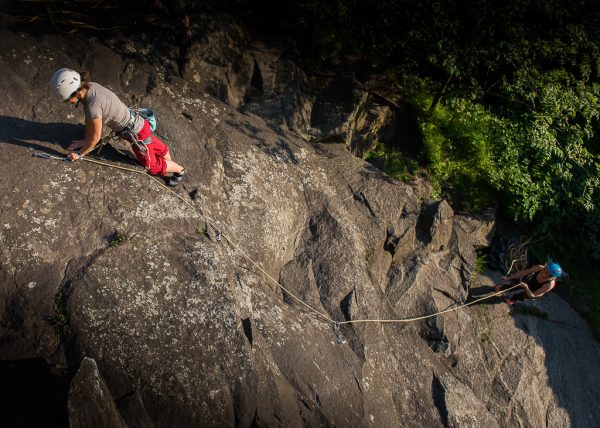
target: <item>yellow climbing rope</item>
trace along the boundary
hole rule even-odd
[[[188,200],[184,198],[172,189],[168,187],[142,170],[124,167],[100,161],[86,157],[82,157],[84,161],[111,168],[143,175],[147,177],[162,189],[167,190],[191,208],[197,213],[201,215],[205,222],[209,225],[241,255],[246,259],[255,267],[267,278],[283,291],[296,301],[316,315],[327,322],[333,324],[336,328],[344,324],[367,323],[406,323],[431,318],[446,313],[453,312],[491,298],[505,293],[520,286],[521,284],[514,285],[504,290],[487,295],[470,302],[451,308],[430,314],[399,319],[358,319],[343,321],[336,321],[327,315],[313,307],[295,295],[275,279],[256,262],[238,245],[218,228],[216,224]],[[42,157],[62,160],[66,159],[53,156],[47,155]],[[507,275],[509,274],[516,260],[514,260],[508,270]]]
[[[334,323],[336,322],[326,315],[317,310],[293,294],[270,275],[257,263],[249,256],[233,241],[217,227],[217,225],[189,201],[181,196],[171,188],[167,187],[158,180],[149,175],[144,171],[136,169],[123,167],[99,161],[85,157],[81,158],[85,161],[101,165],[126,171],[134,172],[145,176],[162,188],[170,192],[179,199],[203,217],[204,221],[214,229],[220,232],[223,239],[224,239],[236,250],[254,266],[269,279],[295,300],[317,315],[329,322]]]
[[[398,319],[358,319],[340,322],[338,322],[339,325],[355,323],[367,323],[371,322],[388,323],[403,323],[416,321],[431,318],[442,314],[451,312],[467,307],[495,296],[500,295],[509,291],[513,289],[521,286],[521,284],[516,284],[504,290],[490,294],[470,302],[460,305],[456,307],[444,310],[434,313],[428,315],[418,316],[408,318]]]

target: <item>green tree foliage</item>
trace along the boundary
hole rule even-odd
[[[418,164],[415,160],[396,151],[390,151],[386,152],[383,147],[378,150],[366,152],[363,157],[367,161],[374,164],[381,164],[385,173],[394,179],[405,182],[409,182],[415,175],[419,168]]]
[[[491,177],[498,173],[498,165],[494,162],[492,148],[488,143],[495,130],[498,119],[491,115],[481,106],[462,98],[454,98],[446,103],[438,105],[436,109],[430,112],[428,108],[432,102],[432,97],[425,97],[420,99],[422,110],[420,126],[423,137],[425,159],[428,166],[437,196],[445,196],[450,198],[456,206],[466,210],[475,211],[493,205],[494,196]]]

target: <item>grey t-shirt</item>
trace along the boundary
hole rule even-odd
[[[110,128],[115,131],[121,131],[127,124],[130,117],[130,112],[128,108],[113,92],[97,83],[92,82],[88,82],[89,89],[84,101],[84,109],[86,120],[100,118]],[[138,134],[143,127],[143,119],[137,114],[132,131]]]

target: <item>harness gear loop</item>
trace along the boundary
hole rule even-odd
[[[127,123],[124,128],[118,131],[113,131],[116,136],[129,142],[133,148],[134,145],[140,153],[145,157],[145,169],[149,170],[150,166],[150,159],[146,145],[152,143],[152,136],[150,136],[144,140],[140,140],[135,132],[133,132],[133,127],[138,117],[143,121],[146,121],[140,114],[138,110],[136,109],[129,108],[130,116]]]

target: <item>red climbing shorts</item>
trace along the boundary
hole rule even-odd
[[[147,169],[150,174],[157,174],[164,177],[166,173],[167,165],[164,157],[168,154],[169,150],[167,146],[158,138],[152,134],[149,123],[144,119],[144,125],[136,137],[142,142],[151,136],[152,142],[143,146],[147,149],[147,153],[143,153],[133,144],[132,148],[139,162]]]

